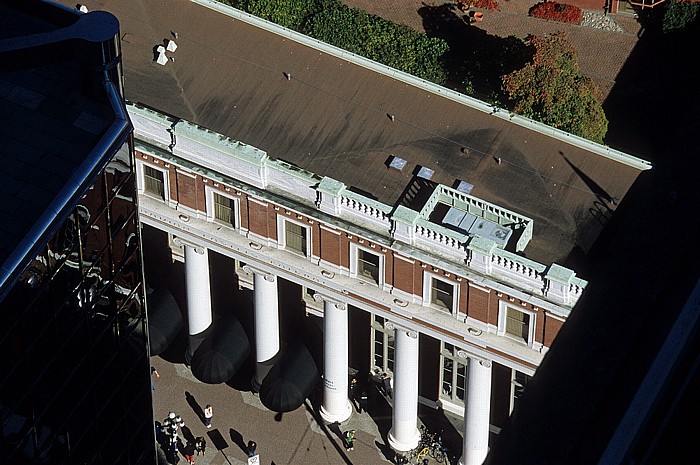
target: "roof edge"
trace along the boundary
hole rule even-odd
[[[189,0],[192,2],[220,13],[296,42],[413,86],[499,118],[588,151],[639,170],[644,171],[652,168],[652,164],[648,161],[598,143],[519,115],[469,96],[441,86],[347,51],[242,11],[214,0]]]

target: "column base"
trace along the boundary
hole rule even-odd
[[[405,438],[401,441],[396,438],[394,434],[394,429],[392,428],[389,433],[387,438],[390,447],[394,450],[398,452],[407,452],[416,448],[420,441],[420,433],[417,428],[414,428],[413,435],[412,433],[413,438]]]
[[[351,417],[353,409],[352,405],[348,399],[344,409],[342,412],[336,413],[329,412],[325,409],[323,405],[320,408],[320,415],[325,422],[330,423],[336,423],[334,422],[343,423]]]
[[[263,362],[257,362],[255,368],[255,373],[251,381],[251,385],[253,392],[259,392],[261,386],[264,380],[269,372],[273,367],[278,360],[279,352],[275,357]]]
[[[209,333],[208,329],[195,335],[188,335],[188,341],[187,347],[185,351],[184,361],[186,366],[190,367],[192,357],[205,338]]]
[[[458,465],[482,465],[488,454],[488,450],[476,450],[466,454],[463,453],[458,462]]]

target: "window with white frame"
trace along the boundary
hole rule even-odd
[[[392,373],[394,369],[394,362],[395,332],[384,327],[385,319],[374,314],[371,327],[372,343],[372,359],[373,369],[382,373]]]
[[[378,285],[380,281],[379,274],[380,276],[380,259],[379,255],[370,252],[363,249],[358,249],[358,268],[357,273],[358,275],[373,281]]]
[[[296,222],[285,220],[284,223],[284,231],[285,249],[304,256],[308,256],[310,245],[310,237],[308,228]]]
[[[535,319],[533,313],[501,301],[499,311],[499,321],[498,334],[524,343],[531,346],[533,344]]]
[[[528,383],[532,377],[524,373],[518,371],[512,368],[511,373],[511,395],[510,412],[512,413],[513,409],[517,406],[519,401],[523,394]]]
[[[160,198],[161,200],[165,200],[165,179],[163,171],[148,165],[143,164],[143,180],[144,192],[153,196]]]
[[[440,397],[453,403],[463,405],[465,400],[466,388],[467,364],[467,360],[458,355],[459,347],[443,342],[441,344],[441,384]]]
[[[427,274],[424,287],[424,303],[440,308],[444,309],[454,314],[456,313],[457,307],[458,293],[456,284],[439,278],[431,274]]]
[[[209,190],[208,206],[209,215],[211,219],[229,226],[236,228],[238,225],[238,213],[237,200],[224,194],[217,192],[213,190]]]

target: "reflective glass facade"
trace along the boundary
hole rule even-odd
[[[83,195],[73,213],[24,271],[19,281],[0,304],[0,362],[3,374],[0,378],[0,416],[2,427],[0,446],[6,463],[19,465],[27,463],[76,464],[94,463],[131,465],[155,463],[153,421],[142,269],[131,142],[126,142],[111,159],[105,169]]]

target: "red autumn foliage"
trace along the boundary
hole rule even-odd
[[[530,16],[543,19],[576,24],[580,24],[583,12],[581,8],[577,6],[546,1],[537,4],[530,8],[529,13]]]
[[[499,3],[495,0],[471,0],[471,6],[478,8],[487,10],[492,11],[500,11],[500,7]]]

